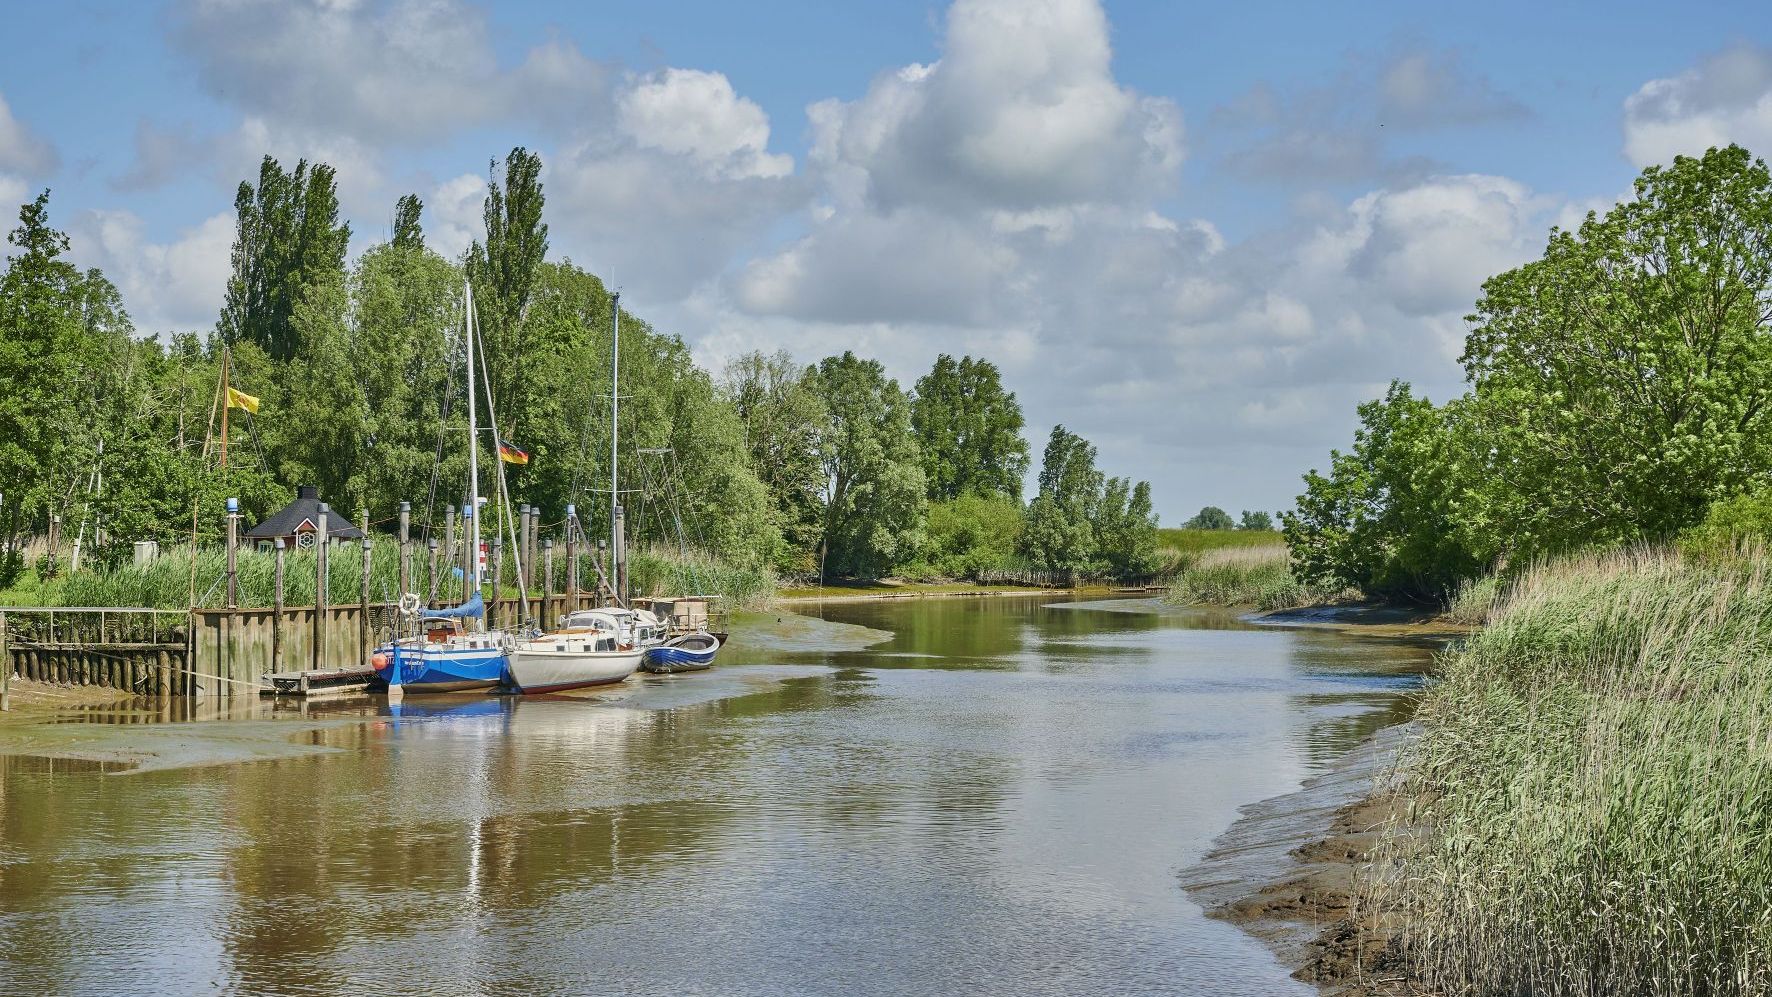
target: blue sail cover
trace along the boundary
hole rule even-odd
[[[444,609],[433,609],[427,610],[422,614],[424,619],[458,619],[477,618],[482,616],[484,612],[484,605],[480,592],[475,592],[471,598],[457,607]]]

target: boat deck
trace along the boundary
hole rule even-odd
[[[308,697],[351,694],[364,691],[375,678],[374,669],[367,665],[353,667],[279,672],[266,675],[269,687],[261,689],[261,695]]]

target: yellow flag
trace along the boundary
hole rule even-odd
[[[259,410],[261,401],[258,397],[246,394],[229,386],[227,390],[227,407],[241,409],[256,414]]]

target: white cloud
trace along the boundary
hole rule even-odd
[[[811,109],[815,162],[834,171],[857,171],[865,180],[865,192],[879,205],[988,206],[1018,209],[1134,200],[1169,189],[1183,157],[1181,114],[1171,101],[1137,95],[1112,79],[1106,15],[1094,0],[958,0],[949,12],[942,60],[932,65],[912,65],[877,78],[862,99],[849,103],[825,101]]]
[[[8,172],[26,177],[37,177],[52,172],[58,164],[58,155],[52,143],[38,135],[15,116],[3,95],[0,95],[0,174]]]
[[[176,10],[175,40],[195,64],[199,80],[215,96],[280,125],[332,132],[379,144],[436,142],[467,127],[512,121],[557,124],[607,105],[607,69],[562,40],[552,38],[530,49],[517,65],[501,65],[490,43],[491,33],[480,9],[458,0],[369,0],[347,3],[324,0],[185,0]]]
[[[767,153],[770,128],[767,116],[753,101],[739,97],[724,74],[673,68],[635,81],[616,99],[618,123],[639,147],[688,157],[714,175],[738,178],[786,176],[794,170],[792,157]]]
[[[131,212],[94,210],[78,215],[70,226],[70,256],[84,266],[99,267],[117,287],[138,331],[159,335],[171,332],[208,330],[216,320],[230,270],[230,252],[235,233],[232,212],[215,214],[166,243],[154,243],[146,237],[143,221]]]
[[[1648,81],[1625,101],[1624,148],[1627,158],[1638,167],[1670,162],[1675,155],[1700,155],[1709,148],[1738,144],[1761,156],[1772,155],[1772,49],[1742,45],[1711,55],[1681,75]]]

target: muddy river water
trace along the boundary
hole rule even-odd
[[[1329,631],[1249,626],[1227,613],[1169,609],[1149,601],[1059,603],[1048,597],[846,603],[800,608],[842,626],[772,614],[742,621],[713,672],[635,679],[611,695],[535,699],[409,696],[396,709],[374,699],[279,708],[254,702],[191,722],[152,702],[66,712],[50,724],[0,726],[0,994],[957,994],[1309,994],[1257,940],[1206,916],[1177,881],[1248,804],[1290,791],[1399,712],[1428,651]]]

